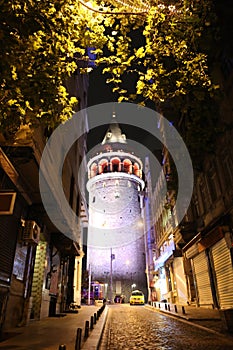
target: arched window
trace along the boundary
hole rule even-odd
[[[97,175],[97,165],[98,164],[94,163],[91,165],[90,172],[90,178],[91,178]]]
[[[106,173],[108,172],[108,160],[106,159],[102,159],[99,163],[99,174]]]
[[[117,158],[112,158],[110,162],[110,170],[113,172],[117,172],[121,171],[121,161],[120,159],[116,157]]]
[[[123,162],[123,171],[127,173],[132,174],[132,163],[129,159],[125,159]]]
[[[134,169],[133,173],[135,173],[133,174],[139,177],[140,177],[140,168],[138,163],[134,163],[133,169]]]

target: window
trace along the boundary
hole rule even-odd
[[[123,162],[123,164],[124,172],[129,173],[131,174],[132,172],[132,163],[129,159],[125,159]]]
[[[121,162],[119,158],[114,158],[111,160],[110,167],[110,168],[112,172],[116,172],[121,171]]]
[[[134,168],[134,174],[139,177],[140,175],[140,168],[138,163],[134,163],[133,170]]]
[[[91,166],[90,172],[90,176],[91,178],[97,175],[97,164],[95,163],[94,162]]]
[[[108,161],[106,159],[102,159],[99,164],[99,174],[106,173],[108,172]]]

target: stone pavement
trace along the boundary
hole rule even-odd
[[[159,350],[163,349],[170,350],[224,350],[233,350],[233,337],[229,335],[223,334],[203,326],[195,325],[193,320],[201,319],[205,322],[209,322],[213,319],[208,314],[208,310],[197,310],[197,308],[193,308],[193,316],[191,321],[181,317],[176,317],[171,314],[166,314],[162,311],[146,306],[132,306],[125,304],[117,304],[109,307],[108,319],[104,331],[99,350],[132,350],[136,349],[145,350]],[[194,315],[195,310],[201,313],[201,315]],[[218,322],[216,317],[214,322]]]
[[[9,337],[7,340],[0,342],[0,349],[9,350],[58,350],[61,344],[66,346],[60,349],[72,350],[76,350],[75,347],[77,332],[78,327],[82,329],[82,349],[89,349],[87,350],[97,349],[105,322],[107,316],[108,308],[106,307],[94,326],[94,329],[89,331],[89,335],[85,341],[84,337],[86,320],[90,322],[90,319],[101,307],[92,305],[88,306],[83,305],[78,313],[73,313],[61,314],[60,317],[50,317],[37,321],[30,322],[28,326],[13,329],[8,333]]]
[[[178,317],[184,320],[191,322],[200,328],[204,328],[210,331],[219,333],[229,335],[233,337],[233,332],[229,331],[223,317],[221,317],[221,312],[217,309],[208,308],[202,307],[198,307],[187,305],[177,305],[168,303],[158,302],[153,302],[153,306],[149,305],[145,306],[153,310],[159,312],[165,313],[169,315],[174,317]]]
[[[9,350],[59,350],[59,345],[66,345],[60,349],[75,350],[76,337],[78,328],[82,328],[82,350],[94,350],[98,349],[108,312],[108,306],[106,306],[98,321],[94,326],[93,330],[89,331],[89,336],[85,341],[84,337],[85,323],[101,308],[98,306],[87,306],[83,305],[77,314],[72,314],[68,313],[63,317],[48,317],[39,321],[30,322],[28,326],[12,329],[7,340],[0,342],[0,349]],[[174,305],[170,303],[170,310],[166,310],[164,302],[153,306],[149,305],[144,306],[156,312],[161,312],[166,313],[173,317],[178,317],[192,323],[198,327],[217,333],[226,334],[233,337],[233,333],[226,332],[218,310],[214,309],[199,308],[191,306],[185,306],[183,310],[182,305],[177,305],[177,313]]]

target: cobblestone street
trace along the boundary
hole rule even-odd
[[[100,346],[99,350],[131,350],[135,349],[148,350],[176,350],[180,349],[187,350],[192,350],[196,349],[201,350],[228,350],[233,349],[233,337],[206,331],[191,324],[186,321],[167,316],[157,312],[153,312],[141,306],[130,306],[126,304],[124,305],[116,305],[110,306],[108,319]]]

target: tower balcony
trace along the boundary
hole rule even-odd
[[[126,152],[118,152],[104,153],[97,155],[90,160],[87,165],[88,169],[88,178],[90,179],[96,176],[101,175],[107,173],[124,173],[135,176],[142,179],[142,169],[143,165],[140,159],[134,155]]]

